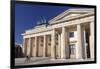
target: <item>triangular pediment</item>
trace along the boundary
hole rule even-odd
[[[84,9],[82,8],[76,8],[72,9],[69,9],[63,12],[49,21],[50,24],[55,23],[53,22],[57,21],[70,18],[73,17],[79,16],[85,14],[89,13],[90,12],[94,11],[94,9],[91,9],[87,8],[89,9],[85,8]]]

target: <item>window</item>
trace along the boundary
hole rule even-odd
[[[71,44],[70,47],[70,54],[74,55],[75,53],[75,44]]]
[[[74,37],[74,32],[70,32],[69,35],[69,37]]]

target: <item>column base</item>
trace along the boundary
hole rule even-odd
[[[60,60],[68,60],[66,59],[61,59],[63,58],[59,59]]]
[[[50,60],[57,60],[55,58],[51,58]]]
[[[86,59],[80,58],[76,58],[76,60],[82,60],[82,61]]]
[[[46,56],[43,56],[43,58],[46,58]]]

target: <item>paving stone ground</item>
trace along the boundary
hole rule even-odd
[[[55,60],[48,58],[50,57],[44,57],[46,58],[42,57],[38,57],[34,58],[31,58],[29,62],[25,62],[25,58],[16,58],[15,60],[15,64],[16,66],[25,65],[35,65],[42,64],[46,64],[59,63],[65,63],[78,62],[82,62],[89,61],[93,61],[93,59],[84,59],[86,60],[82,59],[53,59]]]

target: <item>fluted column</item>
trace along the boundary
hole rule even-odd
[[[30,55],[32,58],[32,38],[30,38]]]
[[[31,39],[29,37],[28,42],[27,49],[28,47],[27,51],[27,55],[30,56],[30,47]]]
[[[83,31],[84,39],[84,57],[86,60],[87,56],[87,49],[86,38],[86,30]]]
[[[90,58],[94,58],[94,22],[91,22],[90,25]]]
[[[61,58],[64,59],[69,58],[69,51],[68,38],[68,32],[66,32],[66,28],[64,27],[62,27],[61,42]]]
[[[35,42],[34,53],[34,57],[38,56],[37,55],[37,36],[35,36]]]
[[[22,49],[24,55],[25,53],[25,38],[23,38],[23,44]]]
[[[77,29],[78,41],[77,39],[78,42],[76,55],[76,58],[81,59],[82,59],[82,29],[80,24],[77,25]]]
[[[51,48],[51,58],[54,59],[55,59],[55,29],[53,29],[51,37],[51,45],[52,43]]]
[[[60,59],[61,55],[61,49],[60,51],[61,47],[61,36],[59,32],[58,37],[58,55]]]
[[[43,57],[46,57],[46,35],[44,35],[44,43],[43,47],[44,45],[43,50]]]
[[[34,50],[35,45],[34,41],[35,43],[35,38],[33,36],[31,42],[32,40],[32,55],[34,58]]]
[[[68,30],[65,35],[65,52],[66,56],[65,54],[66,57],[64,58],[69,59],[70,57],[70,53],[69,40],[69,35],[68,37],[69,33]]]
[[[28,39],[27,38],[23,39],[25,40],[24,47],[24,54],[26,57],[27,53],[27,47]]]

